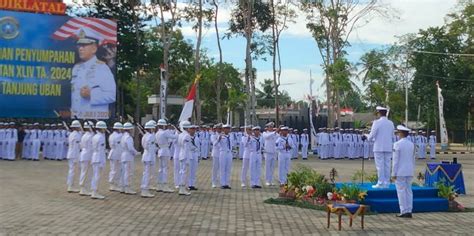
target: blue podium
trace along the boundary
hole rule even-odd
[[[459,194],[466,194],[461,164],[439,163],[427,163],[425,174],[425,186],[435,187],[436,182],[440,181],[444,178],[447,184],[454,185],[455,190]]]

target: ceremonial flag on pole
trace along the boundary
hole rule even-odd
[[[186,101],[183,107],[179,120],[179,122],[189,120],[190,117],[191,119],[193,108],[194,102],[196,94],[196,85],[200,78],[200,75],[197,75],[192,86],[191,87],[187,97],[186,96]]]
[[[448,137],[447,130],[445,122],[443,109],[444,103],[444,99],[442,95],[442,90],[439,86],[438,80],[436,83],[437,89],[438,98],[439,112],[440,130],[441,146],[447,148],[448,142]]]

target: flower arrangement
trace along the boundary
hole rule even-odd
[[[341,199],[344,201],[349,201],[360,202],[364,200],[367,195],[367,192],[363,190],[356,184],[344,184],[340,187],[339,192],[340,196],[341,194]]]
[[[457,196],[456,190],[453,185],[448,184],[444,178],[442,178],[441,181],[440,181],[436,183],[436,187],[438,188],[438,196],[444,198],[448,199],[449,201],[453,201]]]

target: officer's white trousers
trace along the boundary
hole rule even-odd
[[[257,185],[258,186],[262,185],[261,184],[260,181],[262,165],[262,156],[260,155],[255,155],[250,158],[250,164],[249,162],[250,170],[250,184],[253,186]]]
[[[219,181],[219,156],[212,156],[212,177],[211,182],[212,180],[212,185],[217,185]]]
[[[101,163],[92,163],[92,170],[93,174],[91,182],[91,189],[92,191],[96,191],[98,190],[98,186],[100,182],[101,173],[103,168],[103,164]]]
[[[6,158],[10,160],[14,160],[15,158],[15,151],[16,141],[14,140],[9,140],[8,142],[7,149],[7,153]]]
[[[221,182],[221,186],[230,186],[231,173],[232,169],[232,153],[230,152],[221,152],[219,159],[221,160],[219,161],[220,167],[220,172]]]
[[[308,144],[303,144],[301,149],[302,155],[302,157],[303,159],[307,159],[308,155]]]
[[[178,155],[174,155],[173,160],[173,166],[174,182],[175,186],[179,186],[180,184],[180,163]]]
[[[64,146],[64,142],[56,142],[55,149],[56,149],[55,152],[55,156],[56,160],[62,160],[64,155],[63,156]]]
[[[412,182],[413,177],[410,177],[398,176],[395,182],[397,193],[397,195],[399,200],[400,212],[401,214],[408,213],[412,213],[413,203]]]
[[[122,186],[121,179],[122,168],[120,160],[116,160],[110,159],[110,169],[108,182],[111,184],[115,184],[115,185],[120,187]]]
[[[22,150],[21,157],[24,158],[29,158],[30,153],[29,155],[29,153],[31,148],[31,142],[26,140],[25,139],[22,143]]]
[[[67,181],[67,185],[68,187],[72,187],[74,185],[74,181],[75,171],[78,165],[78,160],[76,159],[69,159],[68,162],[69,169],[68,170]]]
[[[122,161],[122,181],[123,187],[127,188],[130,187],[134,173],[134,161]]]
[[[193,153],[193,157],[189,159],[189,171],[188,186],[195,186],[196,182],[198,165],[198,156]]]
[[[243,159],[244,147],[245,146],[241,144],[237,147],[239,148],[238,153],[238,155],[240,159]]]
[[[209,144],[207,142],[203,142],[201,145],[200,153],[200,157],[204,159],[208,158],[209,150]]]
[[[28,157],[34,160],[39,160],[39,156],[40,148],[41,144],[39,140],[35,140],[31,142],[30,156]]]
[[[158,171],[157,182],[161,184],[167,184],[168,182],[168,162],[170,158],[170,157],[165,156],[161,156],[159,157],[158,158]]]
[[[150,174],[153,168],[153,163],[150,161],[145,161],[147,162],[142,162],[143,164],[143,172],[141,184],[141,189],[143,190],[147,190],[149,189],[150,181]]]
[[[179,160],[179,169],[178,173],[179,177],[179,186],[185,186],[186,182],[186,167],[188,164],[188,160],[186,159],[182,160]]]
[[[279,153],[278,160],[278,167],[280,184],[286,184],[287,182],[287,176],[291,167],[291,153]]]
[[[271,184],[273,181],[273,176],[275,168],[276,158],[276,153],[264,153],[265,157],[265,178],[266,182]]]
[[[392,154],[391,152],[374,152],[376,168],[377,170],[377,174],[378,180],[377,184],[382,185],[389,185],[390,183],[390,166]]]
[[[430,158],[433,159],[436,157],[436,144],[431,144],[430,147]]]
[[[419,158],[423,159],[426,158],[426,145],[424,144],[420,144],[419,147],[418,152],[419,150]]]
[[[241,183],[246,185],[247,184],[248,176],[249,165],[250,159],[248,158],[244,158],[242,161],[241,178]]]
[[[90,170],[90,161],[81,161],[80,164],[80,171],[81,169],[79,185],[82,187],[86,187],[85,184],[87,183],[86,180],[90,181],[92,177],[92,170]]]

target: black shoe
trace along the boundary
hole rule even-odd
[[[39,159],[33,159],[33,161],[39,161]]]
[[[188,188],[190,191],[194,191],[199,190],[197,188],[193,186],[189,186]]]
[[[262,187],[258,185],[253,186],[258,189],[261,189]]]
[[[252,185],[251,188],[254,189],[256,188],[256,185]]]
[[[222,189],[226,189],[227,186],[221,186],[220,188]]]
[[[412,213],[403,213],[405,214],[400,214],[395,217],[406,218],[412,218]]]

